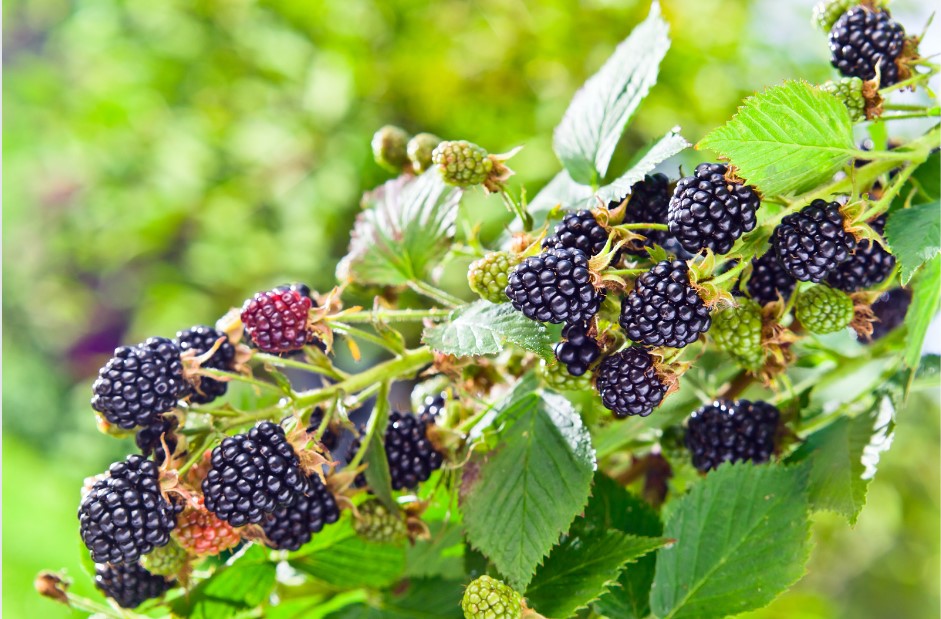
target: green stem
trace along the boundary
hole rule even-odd
[[[419,321],[427,318],[436,319],[447,318],[453,310],[449,309],[431,308],[433,309],[413,309],[391,310],[363,311],[343,313],[333,317],[327,317],[328,322],[336,320],[346,324],[371,323],[376,321],[393,322]]]
[[[409,280],[408,286],[417,292],[441,304],[452,308],[464,304],[462,300],[421,280]]]
[[[882,88],[878,91],[881,96],[884,96],[894,91],[899,90],[916,85],[922,81],[924,81],[931,77],[932,73],[919,73],[910,78],[887,87]]]
[[[736,277],[751,263],[747,260],[740,260],[738,264],[734,267],[716,277],[708,280],[710,284],[716,285]]]
[[[613,275],[630,277],[634,277],[642,275],[648,271],[648,269],[615,269],[611,270],[606,270],[602,272],[602,275]]]
[[[69,606],[91,613],[96,614],[115,619],[136,619],[143,616],[126,610],[119,611],[86,598],[74,594],[66,591]]]
[[[285,358],[265,353],[255,352],[252,358],[263,363],[278,367],[292,368],[328,376],[337,380],[341,380],[346,378],[346,374],[334,368],[329,368],[313,365],[305,362],[290,358]]]
[[[343,323],[333,322],[333,327],[336,331],[349,337],[372,343],[394,354],[398,354],[402,351],[395,348],[388,342],[379,336]]]
[[[883,109],[888,110],[915,111],[920,111],[925,109],[923,105],[909,104],[883,103]]]
[[[668,231],[669,229],[667,224],[655,223],[632,223],[630,224],[622,224],[612,227],[613,229],[624,230],[635,230],[642,229]]]
[[[213,441],[215,437],[209,438],[213,435],[207,434],[199,441],[195,443],[195,446],[190,448],[191,454],[189,459],[185,462],[183,466],[178,469],[177,475],[182,478],[202,457],[206,450],[206,447]]]
[[[904,119],[923,118],[928,118],[941,116],[941,107],[936,106],[936,107],[925,109],[919,112],[915,112],[903,114],[898,114],[882,116],[878,119],[881,121]]]
[[[516,215],[521,221],[524,231],[528,232],[533,229],[533,220],[531,216],[522,206],[519,202],[512,197],[509,193],[504,190],[500,190],[500,195],[508,209]]]
[[[252,385],[260,388],[267,389],[282,393],[281,389],[275,385],[250,377],[235,373],[218,370],[204,367],[199,369],[200,373],[213,377],[220,378],[227,378],[231,380],[237,381]]]

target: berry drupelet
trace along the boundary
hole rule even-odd
[[[752,260],[752,272],[746,283],[746,290],[749,296],[762,306],[781,299],[786,303],[792,295],[796,285],[796,281],[781,264],[773,248],[761,256]]]
[[[213,349],[217,341],[221,340],[220,344],[209,358],[200,365],[202,367],[232,372],[236,353],[235,348],[224,333],[208,326],[195,326],[189,329],[178,332],[175,341],[182,352],[192,350],[196,356],[201,356]],[[194,387],[189,401],[200,404],[206,404],[225,394],[227,389],[227,383],[207,377],[201,376]]]
[[[623,418],[634,415],[647,416],[660,404],[666,392],[666,388],[655,370],[653,358],[646,350],[637,346],[632,346],[605,359],[595,371],[596,386],[605,407],[612,411],[617,418]]]
[[[861,241],[855,251],[850,258],[836,267],[828,276],[826,280],[827,284],[834,288],[847,292],[854,292],[874,286],[885,280],[892,272],[896,263],[895,257],[887,251],[878,243],[866,239]],[[882,234],[885,226],[885,216],[881,216],[869,224],[877,233]]]
[[[336,522],[339,517],[339,510],[335,499],[317,475],[313,474],[307,478],[309,489],[307,494],[298,496],[295,502],[287,506],[279,507],[266,517],[262,525],[266,537],[273,549],[294,551],[310,541],[314,533],[319,532],[326,525]]]
[[[636,280],[635,287],[622,302],[620,324],[628,338],[639,344],[647,346],[664,346],[681,348],[691,343],[708,330],[711,324],[709,312],[703,301],[689,283],[689,268],[685,262],[667,260],[659,263]]]
[[[96,564],[95,586],[106,596],[116,602],[121,608],[132,609],[136,608],[147,600],[160,597],[172,586],[164,577],[149,572],[137,562],[125,565]]]
[[[717,467],[724,462],[750,461],[756,463],[766,462],[774,452],[774,441],[780,418],[780,412],[772,405],[761,401],[753,402],[742,400],[734,402],[720,399],[695,411],[688,420],[685,441],[692,457],[693,464],[700,472],[706,472]]]
[[[779,261],[786,271],[798,280],[820,283],[840,264],[849,259],[857,244],[855,239],[844,227],[844,217],[839,203],[817,199],[799,212],[786,215],[775,229],[772,235],[771,243]]]
[[[590,210],[583,210],[567,213],[560,224],[556,226],[554,233],[544,239],[542,245],[543,249],[554,248],[572,248],[580,250],[590,257],[599,253],[604,247],[608,239],[608,233],[595,219]]]
[[[441,467],[444,458],[434,447],[428,437],[428,427],[435,422],[431,415],[418,416],[407,413],[391,411],[384,441],[393,489],[398,490],[415,488],[419,483],[428,479],[433,471]]]
[[[596,340],[588,335],[588,327],[583,324],[569,324],[564,327],[562,333],[563,341],[555,345],[554,353],[559,362],[563,364],[571,376],[583,376],[600,355],[600,349]]]
[[[312,300],[294,285],[258,293],[246,301],[241,311],[241,319],[249,336],[256,347],[264,352],[275,353],[289,352],[303,348],[312,337],[308,327],[309,312],[312,306]]]
[[[588,256],[580,250],[572,248],[553,248],[523,261],[511,274],[505,292],[514,307],[532,320],[554,323],[566,323],[587,322],[597,313],[604,295],[594,288],[588,265]]]
[[[831,55],[831,64],[844,76],[872,80],[879,72],[881,88],[892,85],[900,81],[898,59],[902,54],[905,43],[905,32],[901,25],[892,19],[888,11],[862,6],[852,7],[838,19],[830,31],[829,40]]]

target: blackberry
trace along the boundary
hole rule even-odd
[[[241,319],[250,338],[257,348],[265,352],[276,353],[288,352],[301,349],[308,343],[312,336],[308,328],[309,311],[312,306],[311,299],[293,286],[276,288],[270,291],[258,293],[245,302],[241,311]]]
[[[756,463],[767,462],[774,450],[774,441],[780,418],[778,409],[766,402],[741,400],[735,402],[721,399],[702,407],[691,415],[688,421],[685,442],[691,454],[693,464],[700,472],[706,472],[717,467],[724,462],[750,461]]]
[[[879,244],[865,238],[858,246],[849,259],[836,267],[828,276],[826,280],[827,284],[834,288],[847,292],[854,292],[871,287],[884,281],[892,273],[897,259]],[[885,217],[884,215],[871,222],[871,226],[877,233],[882,234],[885,226]]]
[[[123,461],[111,464],[107,476],[94,483],[91,490],[83,499],[78,511],[81,536],[96,563],[135,563],[144,555],[169,542],[171,530],[175,527],[176,511],[161,494],[158,476],[159,472],[156,464],[139,455],[130,455]]]
[[[418,417],[424,421],[435,421],[443,415],[446,409],[448,395],[445,391],[435,395],[428,395],[424,400],[418,411]]]
[[[605,359],[595,371],[596,386],[605,407],[612,411],[617,418],[638,415],[644,417],[649,415],[661,402],[667,389],[655,370],[652,356],[644,349],[638,346],[632,346]]]
[[[377,164],[391,172],[395,173],[399,172],[409,164],[406,150],[409,137],[405,130],[391,125],[387,125],[380,128],[373,136],[371,143],[374,158]]]
[[[366,540],[381,543],[393,543],[404,539],[407,535],[408,531],[406,523],[400,513],[391,511],[378,500],[368,500],[357,508],[358,516],[353,521],[353,527],[357,535]]]
[[[777,257],[776,252],[772,249],[761,256],[752,260],[752,272],[746,283],[746,289],[749,296],[761,305],[777,301],[780,297],[786,304],[792,294],[796,285],[796,281],[781,264]]]
[[[709,329],[711,322],[708,309],[703,301],[689,283],[689,269],[686,262],[665,260],[659,263],[636,280],[634,288],[622,302],[620,318],[620,324],[628,338],[639,344],[647,346],[663,346],[682,348],[694,341]]]
[[[902,54],[905,42],[905,32],[901,25],[892,19],[889,11],[860,6],[852,7],[838,19],[829,32],[829,45],[831,53],[831,64],[844,76],[871,80],[875,78],[878,70],[880,77],[880,87],[887,87],[900,81],[898,60]]]
[[[177,522],[177,528],[173,531],[173,536],[177,543],[189,553],[198,557],[215,556],[238,545],[241,540],[240,533],[230,525],[217,517],[205,508],[204,499],[199,497],[195,506],[189,504],[179,516]]]
[[[461,603],[465,619],[519,619],[523,612],[523,598],[519,593],[501,581],[484,574],[470,583],[465,590]]]
[[[487,151],[478,145],[465,141],[444,141],[437,145],[432,154],[432,161],[437,167],[444,181],[448,184],[463,187],[478,185],[485,181],[493,168],[493,161],[488,155]]]
[[[739,306],[723,309],[715,314],[710,334],[718,349],[727,352],[733,357],[744,367],[751,370],[756,370],[761,367],[764,360],[764,350],[762,346],[762,323],[761,308],[755,300],[743,299]]]
[[[667,176],[661,173],[646,175],[643,180],[636,182],[631,188],[623,220],[623,224],[650,223],[666,224],[671,194],[670,189],[670,182]],[[646,255],[644,248],[656,245],[665,246],[673,238],[669,232],[661,230],[638,230],[637,232],[644,235],[645,239],[640,247],[631,244],[623,250],[633,255]],[[609,210],[615,208],[620,204],[613,202],[608,205]]]
[[[519,255],[510,252],[501,251],[497,252],[491,252],[470,264],[468,271],[468,286],[483,299],[495,303],[503,303],[508,301],[504,291],[508,283],[510,273],[520,262]]]
[[[421,174],[432,166],[432,153],[441,141],[439,137],[429,133],[419,133],[414,136],[408,141],[406,149],[408,158],[411,162],[413,171],[417,174]]]
[[[771,243],[781,264],[787,272],[798,280],[820,283],[841,263],[849,259],[852,251],[856,248],[856,239],[844,229],[844,218],[840,210],[840,204],[817,199],[797,213],[786,215],[775,229],[772,235]]]
[[[210,358],[201,364],[202,367],[227,371],[233,370],[236,351],[226,335],[222,332],[207,326],[195,326],[191,328],[177,333],[176,342],[182,352],[193,350],[196,356],[202,356],[213,348],[218,340],[222,337],[222,341]],[[195,386],[189,401],[200,404],[206,404],[225,394],[227,389],[227,383],[207,377],[201,376]]]
[[[590,210],[582,210],[580,211],[567,213],[561,223],[557,225],[552,235],[545,238],[542,243],[543,249],[554,248],[572,248],[580,250],[590,257],[600,253],[608,241],[608,232],[595,219]]]
[[[181,351],[173,341],[160,337],[153,337],[138,345],[120,347],[115,350],[114,356],[99,372],[99,376],[93,385],[92,407],[103,415],[107,421],[124,429],[131,429],[137,426],[149,426],[158,423],[161,414],[170,411],[177,405],[177,400],[188,393],[190,387],[183,377],[183,365],[180,357]]]
[[[741,235],[754,229],[757,222],[756,212],[760,205],[760,199],[753,187],[726,179],[728,166],[716,163],[704,163],[697,166],[694,176],[683,178],[677,184],[669,204],[668,215],[669,230],[683,248],[692,253],[708,248],[717,254],[724,254],[730,251],[734,243]]]
[[[432,444],[427,435],[428,427],[434,423],[429,414],[421,417],[410,414],[394,411],[390,413],[389,422],[385,435],[385,448],[390,471],[393,490],[414,489],[419,483],[428,479],[433,471],[441,467],[444,459]]]
[[[505,292],[515,308],[531,319],[543,322],[558,323],[587,322],[598,312],[604,293],[595,290],[588,266],[588,256],[580,250],[572,248],[553,248],[526,259],[511,273]]]
[[[206,508],[235,527],[262,521],[266,515],[279,507],[289,505],[308,489],[307,479],[301,471],[298,457],[290,443],[286,440],[283,428],[271,422],[262,422],[246,433],[226,438],[212,451],[211,466],[202,484]]]
[[[134,563],[127,565],[118,565],[96,564],[95,586],[124,609],[134,609],[147,600],[159,597],[171,588],[171,583],[161,576],[150,573],[138,563]]]
[[[335,498],[325,486],[318,475],[312,473],[307,480],[309,488],[307,494],[298,496],[296,501],[289,505],[277,508],[264,519],[262,526],[271,547],[275,549],[294,551],[310,541],[314,533],[319,532],[325,525],[336,522],[339,517],[339,511]]]
[[[831,93],[839,99],[846,107],[849,113],[851,121],[855,122],[864,121],[867,117],[866,111],[867,105],[866,97],[863,92],[864,83],[861,79],[854,77],[850,78],[843,78],[837,82],[829,81],[819,86],[820,90]]]
[[[908,308],[911,302],[911,294],[908,290],[901,288],[895,288],[884,293],[870,306],[875,318],[872,327],[871,340],[878,340],[892,332],[903,323]],[[868,341],[865,337],[857,337],[862,342]]]
[[[564,340],[556,344],[554,352],[559,362],[565,366],[569,374],[573,376],[583,376],[591,365],[600,357],[600,349],[596,340],[588,335],[588,327],[584,324],[568,324],[563,329],[562,336]]]
[[[800,293],[795,304],[795,317],[809,332],[817,334],[827,334],[842,330],[850,324],[854,316],[854,305],[850,297],[843,292],[824,285],[816,285]]]
[[[165,461],[167,455],[164,449],[164,442],[172,455],[175,451],[179,441],[174,431],[178,425],[178,419],[173,416],[165,416],[156,424],[143,428],[136,434],[135,439],[136,444],[144,456],[153,456],[153,460],[159,465]]]

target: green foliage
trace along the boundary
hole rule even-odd
[[[941,256],[936,256],[926,263],[919,272],[913,286],[913,298],[905,318],[908,336],[905,357],[906,364],[912,368],[917,367],[921,357],[924,339],[931,321],[936,314],[941,300]]]
[[[172,605],[174,612],[181,615],[202,619],[224,619],[237,616],[257,607],[266,599],[275,583],[275,563],[269,560],[267,553],[261,546],[253,545],[224,567],[217,570],[213,578],[204,580],[185,596],[177,598]]]
[[[908,284],[917,270],[924,264],[941,252],[941,203],[935,202],[922,204],[894,212],[886,223],[886,239],[901,267],[900,279],[902,284]]]
[[[498,353],[509,343],[534,352],[546,359],[552,359],[552,340],[546,327],[525,317],[508,303],[496,304],[481,300],[462,308],[455,310],[447,323],[433,327],[425,332],[424,337],[425,342],[438,352],[460,356],[477,356]]]

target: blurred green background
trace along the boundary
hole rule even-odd
[[[512,164],[531,195],[560,168],[551,151],[551,133],[576,88],[647,13],[648,1],[396,0],[191,0],[10,0],[4,3],[3,374],[3,610],[10,617],[62,617],[68,612],[34,595],[31,581],[40,568],[64,569],[76,579],[76,592],[95,594],[82,570],[75,512],[82,480],[127,453],[130,444],[99,435],[88,403],[91,379],[115,346],[210,321],[254,291],[298,279],[322,290],[333,285],[333,268],[345,250],[361,192],[388,178],[370,159],[370,135],[385,122],[476,142],[497,153],[525,145]],[[897,438],[870,490],[870,501],[854,531],[836,517],[818,517],[815,535],[821,542],[806,578],[796,589],[753,617],[937,617],[939,601],[939,426],[936,399],[922,397],[901,414]],[[809,26],[812,1],[663,0],[674,44],[662,67],[660,81],[634,120],[617,156],[623,163],[636,148],[678,124],[692,142],[731,115],[744,95],[788,77],[820,82],[831,77],[825,36]],[[909,30],[920,31],[930,8],[917,0],[897,0],[892,7]],[[506,218],[501,206],[477,194],[466,207],[500,225]],[[460,292],[460,267],[444,285]],[[684,154],[686,169],[704,155]]]

